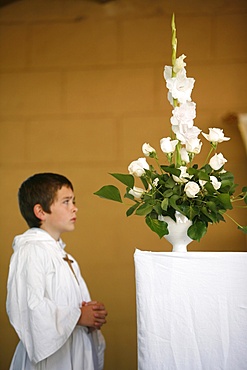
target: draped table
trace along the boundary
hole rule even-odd
[[[190,252],[186,253],[168,252],[149,252],[136,250],[134,256],[136,283],[137,320],[138,354],[138,370],[247,370],[247,252]]]

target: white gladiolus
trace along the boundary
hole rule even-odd
[[[145,191],[144,189],[137,187],[134,186],[133,189],[130,189],[129,194],[133,195],[135,198],[140,199],[142,195]]]
[[[218,190],[221,186],[221,182],[219,181],[218,180],[215,176],[210,176],[210,180],[215,190]]]
[[[171,78],[172,78],[172,67],[170,66],[165,66],[164,71],[164,78],[166,81]]]
[[[155,149],[147,143],[144,143],[142,146],[142,151],[145,156],[149,157],[151,155],[149,154],[156,153]]]
[[[172,96],[174,99],[178,99],[179,103],[184,103],[187,101],[191,101],[191,95],[195,80],[193,79],[195,78],[187,78],[185,69],[184,68],[180,70],[179,71],[176,76],[168,79],[166,85],[170,92],[171,92]]]
[[[181,126],[172,126],[172,129],[175,134],[176,134],[176,138],[183,144],[184,144],[191,139],[196,139],[200,133],[201,131],[198,127],[194,126],[186,129],[186,126],[179,125]]]
[[[213,143],[221,143],[221,142],[230,140],[230,138],[229,137],[225,137],[224,134],[223,129],[215,128],[209,128],[209,134],[202,133],[203,136],[209,141]]]
[[[160,141],[160,146],[162,151],[167,154],[172,153],[174,152],[177,144],[178,144],[178,140],[171,140],[171,138],[169,137],[165,138],[162,138]]]
[[[185,185],[184,191],[185,190],[186,195],[190,198],[195,198],[200,191],[200,187],[199,186],[196,182],[190,181]]]
[[[210,159],[209,164],[212,168],[212,169],[217,171],[218,170],[228,161],[223,157],[222,153],[218,153],[220,154],[216,154]]]
[[[146,160],[146,158],[139,158],[138,160],[131,162],[128,168],[129,173],[137,177],[141,177],[145,172],[145,169],[149,170],[149,166]]]
[[[186,125],[186,129],[192,127],[193,125],[193,120],[195,119],[196,115],[196,104],[193,102],[187,102],[183,104],[174,108],[172,112],[173,115],[170,120],[172,125],[182,125],[182,126]]]
[[[178,72],[186,66],[186,62],[185,64],[184,60],[186,57],[183,53],[181,56],[176,59],[173,69],[173,70],[176,74]]]

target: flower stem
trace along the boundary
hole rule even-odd
[[[230,219],[240,228],[242,228],[242,227],[239,223],[226,213],[223,214],[228,217]]]
[[[214,149],[211,145],[211,147],[210,150],[205,161],[203,166],[205,166],[208,162],[209,158],[211,154]]]
[[[158,166],[162,174],[164,172],[161,167],[159,163],[157,156],[155,159],[156,163]]]

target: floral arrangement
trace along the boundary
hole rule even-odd
[[[166,155],[167,165],[160,164],[156,150],[146,142],[142,146],[142,151],[144,156],[130,163],[128,167],[128,174],[111,173],[112,176],[126,186],[124,197],[133,202],[126,212],[127,217],[133,214],[144,216],[146,223],[160,238],[169,233],[166,222],[162,221],[162,216],[169,216],[176,222],[175,214],[177,210],[193,222],[187,233],[191,239],[199,241],[207,233],[208,224],[225,221],[224,216],[228,210],[232,210],[234,201],[244,201],[244,208],[247,203],[247,187],[244,187],[239,195],[234,196],[236,186],[233,174],[224,168],[227,161],[221,153],[217,153],[218,144],[229,140],[220,128],[209,128],[209,134],[204,133],[193,124],[196,116],[196,104],[192,101],[191,96],[195,81],[193,78],[187,77],[184,60],[187,56],[176,57],[177,44],[175,19],[173,14],[172,19],[172,66],[165,66],[164,76],[168,90],[168,99],[173,107],[171,121],[171,137],[161,138],[160,143],[161,151]],[[123,203],[119,189],[113,185],[106,185],[94,193],[100,197]],[[193,163],[195,155],[201,153],[202,143],[198,137],[201,133],[210,144],[210,148],[205,163],[201,168]],[[240,225],[228,215],[243,232],[247,233],[247,227]],[[139,179],[144,187],[137,187],[134,182]],[[154,165],[147,162],[147,157],[154,161]]]

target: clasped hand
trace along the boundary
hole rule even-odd
[[[107,312],[105,308],[104,304],[96,301],[91,301],[89,302],[82,302],[81,309],[81,315],[78,321],[78,325],[86,326],[89,328],[96,329],[100,329],[102,325],[106,323],[106,320]]]

